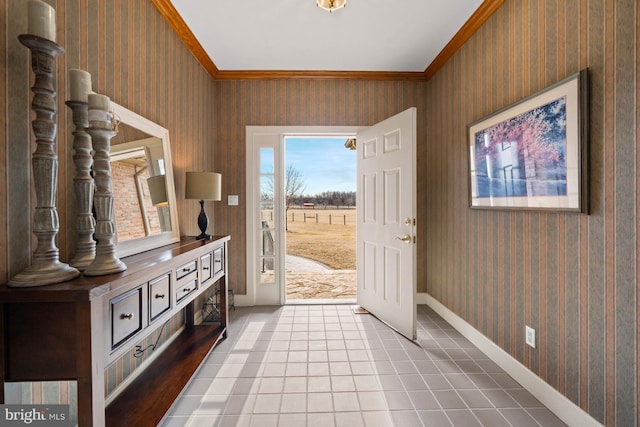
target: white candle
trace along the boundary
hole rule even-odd
[[[78,101],[88,103],[88,96],[91,91],[91,75],[87,71],[76,69],[70,69],[69,72],[70,96],[70,100],[74,101]]]
[[[56,38],[55,8],[42,1],[38,0],[29,0],[28,5],[28,33],[32,35],[38,36],[55,42]]]
[[[90,93],[88,96],[88,107],[89,105],[88,116],[90,126],[99,128],[110,129],[112,128],[112,115],[110,112],[110,100],[107,96],[94,93]]]
[[[95,109],[105,111],[110,111],[110,100],[107,96],[94,93],[88,94],[88,99],[89,109]]]

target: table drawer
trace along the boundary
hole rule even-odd
[[[149,311],[150,321],[154,320],[165,312],[171,308],[171,297],[170,299],[171,285],[170,274],[165,275],[157,278],[149,282]]]
[[[221,247],[213,251],[213,274],[214,276],[219,274],[223,272],[225,263],[224,260],[224,252],[223,247]]]
[[[176,290],[176,302],[179,302],[186,298],[187,296],[196,291],[197,287],[197,279],[192,279],[194,280],[189,281],[184,284],[180,285]]]
[[[202,285],[203,284],[213,277],[212,268],[212,255],[213,254],[209,253],[204,255],[200,258],[202,273],[201,271],[201,277],[200,281]]]
[[[113,349],[143,329],[142,314],[143,292],[143,287],[139,287],[110,300],[111,329],[111,345]]]
[[[176,269],[176,277],[178,280],[189,275],[197,272],[197,262],[198,261],[194,260],[190,262],[181,266]]]

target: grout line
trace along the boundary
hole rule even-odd
[[[450,388],[443,390],[455,393],[467,409],[460,409],[479,422],[480,411],[490,410],[511,424],[501,410],[512,409],[522,411],[538,423],[538,419],[516,399],[495,378],[471,353],[462,339],[453,333],[454,329],[432,309],[420,310],[418,327],[426,336],[420,339],[433,340],[434,348],[415,347],[398,334],[372,316],[363,318],[349,311],[348,306],[283,306],[269,315],[264,308],[246,309],[232,316],[230,325],[234,333],[216,349],[204,363],[221,367],[231,361],[245,367],[234,367],[239,372],[227,371],[225,379],[234,382],[218,418],[232,415],[225,412],[230,402],[240,396],[255,406],[257,396],[279,396],[280,405],[273,414],[279,421],[284,415],[295,414],[303,415],[308,421],[308,414],[329,414],[337,424],[339,411],[335,410],[335,397],[341,393],[354,393],[358,403],[360,419],[364,424],[366,411],[362,409],[362,393],[375,392],[386,402],[387,408],[384,412],[393,421],[395,412],[412,412],[422,424],[422,418],[411,396],[418,391],[429,392],[437,405],[437,411],[452,424],[454,409],[445,409],[429,386],[428,375],[439,375]],[[318,388],[317,393],[329,393],[333,410],[329,412],[310,412],[308,407],[301,413],[281,412],[283,399],[294,391],[285,392],[285,384],[289,378],[305,378],[305,398],[317,392],[309,389],[309,380],[319,381],[328,380],[328,391]],[[465,364],[472,362],[477,366],[478,372],[494,382],[497,390],[501,390],[515,402],[516,407],[499,408],[471,378],[464,368]],[[382,382],[378,365],[385,365],[384,369],[390,368],[389,375],[396,378],[400,389],[409,400],[411,409],[391,410],[387,396],[390,391],[396,392],[396,386],[386,389]],[[452,382],[454,374],[461,375],[478,394],[488,401],[490,406],[486,408],[471,408],[459,392],[467,388],[456,388]],[[278,376],[264,376],[264,366],[258,367],[253,377],[240,377],[240,372],[250,365],[264,364],[280,363],[283,370]],[[311,349],[312,333],[321,331],[293,331],[293,325],[322,325],[321,349]],[[422,390],[408,390],[400,377],[404,375],[413,375],[421,380],[426,388]],[[434,372],[420,372],[415,352],[417,348],[426,353],[425,361],[433,363]],[[344,377],[351,378],[353,390],[336,390],[331,377]],[[306,376],[287,376],[287,368],[293,363],[305,363]],[[246,390],[247,394],[233,394],[237,383],[239,379],[252,381],[252,388]],[[327,364],[328,373],[310,377],[309,370],[313,363]],[[346,364],[348,375],[332,374],[331,363]],[[312,351],[324,351],[327,361],[311,362],[310,355]],[[456,368],[456,373],[447,373],[435,362],[452,362]],[[285,362],[268,362],[270,356],[280,352],[287,353]],[[329,351],[336,351],[347,360],[338,362],[329,361]],[[263,388],[264,380],[274,383],[283,382],[279,392],[270,385]],[[255,414],[250,410],[242,410],[250,422],[252,415],[263,416],[267,414]],[[210,370],[206,372],[215,378],[193,378],[214,381],[219,374]],[[412,372],[404,374],[397,373],[405,363]],[[198,422],[198,414],[186,418],[189,424]],[[372,375],[375,380],[375,390],[369,390],[369,379]],[[341,332],[341,338],[331,339],[329,332]],[[250,359],[251,352],[260,353],[262,358]],[[305,352],[305,362],[295,362],[300,355]],[[327,330],[327,325],[339,325],[336,330]],[[298,335],[301,339],[294,339],[296,332],[305,332]],[[359,371],[360,364],[364,364],[367,369]],[[335,348],[331,342],[343,343]],[[246,342],[242,348],[236,348],[241,342]],[[385,359],[377,359],[378,351]],[[358,387],[358,378],[365,382]]]

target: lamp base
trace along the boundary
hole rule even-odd
[[[204,200],[200,200],[201,210],[198,217],[198,226],[201,232],[201,234],[196,237],[196,240],[209,240],[212,238],[211,235],[205,234],[208,226],[208,218],[204,210]]]

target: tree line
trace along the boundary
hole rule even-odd
[[[305,204],[312,204],[316,207],[336,206],[337,207],[356,207],[356,192],[352,191],[327,191],[313,195],[294,195],[290,200],[290,207],[301,207]]]
[[[312,195],[305,195],[306,186],[301,171],[290,165],[286,168],[285,175],[285,207],[287,211],[293,207],[302,207],[306,204],[312,204],[319,207],[333,206],[340,207],[356,207],[356,191],[327,191]],[[266,177],[261,187],[261,201],[272,201],[274,196],[274,186],[273,177]]]

